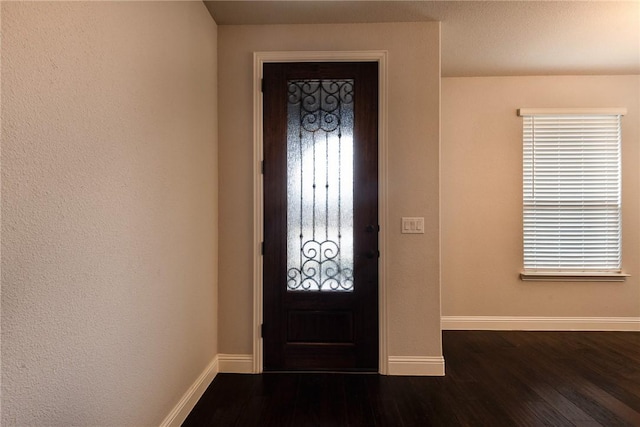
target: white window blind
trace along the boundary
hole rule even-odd
[[[524,165],[523,186],[524,216],[524,272],[594,273],[621,272],[621,112],[591,113],[574,113],[519,110],[523,120]]]

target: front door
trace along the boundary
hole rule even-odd
[[[264,139],[264,263],[263,340],[265,371],[284,370],[309,370],[378,371],[378,64],[367,62],[351,63],[272,63],[263,65]]]

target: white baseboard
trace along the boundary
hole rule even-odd
[[[213,359],[190,387],[172,410],[161,423],[159,427],[179,427],[185,420],[212,381],[219,371],[218,356]]]
[[[445,362],[442,356],[435,357],[413,356],[389,356],[388,361],[388,375],[407,376],[445,376]]]
[[[517,316],[513,317],[507,316],[442,316],[441,321],[442,330],[512,330],[535,331],[640,331],[640,317],[525,317]]]
[[[253,373],[253,356],[250,354],[218,354],[219,372],[224,373]]]

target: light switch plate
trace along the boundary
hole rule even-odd
[[[402,234],[424,234],[424,217],[402,217],[402,231],[401,229]]]

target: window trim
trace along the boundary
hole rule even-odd
[[[546,281],[557,282],[561,281],[584,282],[624,282],[630,275],[622,272],[618,273],[577,272],[573,273],[549,272],[542,272],[524,271],[520,273],[520,279],[523,281]]]
[[[521,117],[539,115],[564,115],[562,114],[571,115],[589,114],[598,115],[619,115],[623,116],[627,114],[627,108],[521,108],[517,110],[517,115]]]
[[[556,282],[563,281],[586,282],[623,282],[629,275],[621,271],[580,271],[526,270],[523,269],[520,273],[520,279],[523,281],[549,281]],[[627,112],[627,108],[521,108],[517,110],[517,115],[521,117],[541,115],[612,115],[624,116]]]

